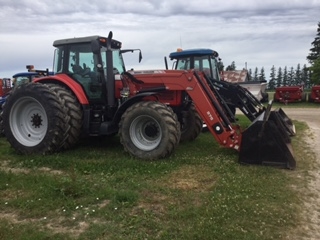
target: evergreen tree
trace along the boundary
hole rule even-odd
[[[308,59],[309,63],[313,64],[313,62],[317,60],[320,56],[320,21],[318,24],[316,37],[315,38],[313,42],[310,44],[312,44],[312,48],[310,48],[310,52],[308,56],[307,57],[307,61]]]
[[[283,76],[283,84],[284,86],[288,86],[289,84],[288,77],[287,66],[284,67]]]
[[[319,59],[317,59],[312,63],[314,64],[310,67],[311,75],[311,83],[318,85],[320,84],[320,57],[317,58]]]
[[[301,77],[301,73],[300,64],[298,64],[295,72],[295,85],[300,85],[302,84]]]
[[[295,83],[294,80],[295,82],[294,75],[294,69],[295,68],[291,67],[289,72],[288,73],[288,85],[290,86],[295,85]]]
[[[259,81],[266,81],[265,72],[264,67],[262,67],[260,71],[259,77]]]
[[[276,82],[276,87],[278,87],[282,86],[282,69],[280,66],[277,73]]]
[[[232,71],[236,70],[236,66],[234,61],[232,61],[231,65],[227,66],[226,71]]]
[[[251,67],[248,71],[248,80],[251,81],[252,81],[252,71]]]
[[[301,81],[303,82],[306,89],[310,89],[311,85],[310,84],[310,76],[309,72],[310,72],[307,66],[306,65],[305,63],[302,69],[301,77]]]
[[[270,77],[268,85],[268,89],[272,90],[275,89],[275,80],[276,82],[275,73],[275,68],[273,65],[270,72]]]
[[[254,74],[253,81],[258,81],[258,69],[256,66]]]

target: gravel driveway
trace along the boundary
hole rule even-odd
[[[289,117],[293,120],[303,121],[307,123],[310,129],[312,137],[307,139],[307,141],[310,145],[311,148],[313,148],[316,155],[316,159],[308,173],[311,177],[308,177],[308,188],[303,190],[304,206],[304,210],[303,214],[304,218],[301,226],[297,230],[297,235],[292,235],[287,239],[300,240],[320,240],[320,104],[318,108],[282,108]],[[297,171],[299,171],[299,163],[297,162]]]

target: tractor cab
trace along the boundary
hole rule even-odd
[[[66,74],[72,79],[81,85],[86,95],[89,102],[102,102],[107,105],[114,106],[115,92],[115,82],[120,81],[120,75],[126,72],[124,61],[122,54],[128,52],[139,51],[139,62],[142,60],[141,49],[129,49],[121,50],[122,44],[121,42],[108,37],[109,38],[98,36],[89,36],[87,37],[57,40],[53,42],[53,46],[56,47],[54,57],[54,64],[53,68],[56,75],[62,74]]]
[[[81,85],[89,100],[103,100],[106,95],[102,92],[106,90],[105,86],[109,75],[113,78],[114,74],[121,74],[125,72],[125,68],[121,52],[120,53],[121,42],[112,39],[110,45],[110,51],[113,62],[109,70],[108,67],[108,61],[112,62],[108,58],[108,54],[107,45],[108,39],[100,36],[90,36],[88,37],[58,40],[53,43],[56,48],[54,62],[54,71],[56,75],[62,74],[66,74]],[[108,75],[110,70],[112,73]],[[93,49],[95,45],[95,50]],[[112,80],[108,82],[113,82]]]
[[[193,69],[201,71],[205,73],[209,77],[215,80],[220,80],[218,54],[216,51],[209,49],[197,49],[183,50],[179,47],[176,52],[170,53],[169,58],[172,60],[174,60],[172,68],[176,70],[184,70]]]
[[[13,86],[17,86],[22,84],[31,82],[36,78],[38,78],[46,76],[50,76],[54,75],[54,72],[50,71],[48,70],[50,69],[42,70],[35,70],[33,65],[28,65],[25,67],[29,70],[26,72],[21,72],[17,73],[12,76],[12,84]]]

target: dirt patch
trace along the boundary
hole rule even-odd
[[[32,172],[32,169],[27,168],[11,167],[9,163],[11,163],[8,161],[1,161],[0,164],[0,170],[4,171],[5,172],[10,172],[16,174],[22,174],[20,173],[28,174]],[[37,168],[36,172],[50,173],[48,174],[60,175],[64,174],[62,171],[56,170],[46,167],[40,167],[42,168]]]
[[[284,110],[289,117],[294,120],[303,121],[307,123],[310,129],[306,137],[306,141],[309,145],[315,155],[315,160],[308,171],[308,175],[307,179],[308,181],[307,188],[303,189],[300,189],[304,202],[303,217],[301,227],[298,228],[296,235],[292,235],[287,239],[312,240],[316,240],[320,239],[320,116],[320,109],[310,108],[285,108]]]
[[[69,225],[72,225],[72,227],[65,226],[67,221],[72,221],[62,217],[58,219],[47,219],[49,218],[33,219],[30,218],[26,219],[20,219],[20,216],[15,213],[2,213],[2,214],[1,218],[9,221],[14,224],[27,224],[31,223],[36,224],[41,230],[45,231],[48,229],[54,232],[55,233],[65,233],[71,235],[69,236],[77,237],[88,229],[89,225],[88,223],[82,221],[76,223],[76,226],[74,226],[74,223]]]
[[[214,186],[216,180],[213,176],[213,172],[209,172],[208,168],[207,168],[203,166],[184,166],[184,167],[177,169],[179,170],[174,171],[161,182],[169,188],[174,188],[184,190],[191,190],[200,192],[203,191],[207,190]]]

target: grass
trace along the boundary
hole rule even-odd
[[[4,138],[0,138],[0,239],[167,239],[247,239],[284,239],[287,233],[298,226],[300,217],[299,211],[301,203],[298,188],[303,187],[305,180],[295,177],[299,174],[306,175],[312,157],[304,157],[305,143],[302,137],[307,128],[305,124],[296,122],[298,135],[294,137],[292,143],[295,150],[298,169],[294,171],[284,170],[261,166],[250,166],[240,165],[237,161],[237,152],[219,147],[210,133],[203,133],[193,142],[181,144],[173,156],[166,160],[148,162],[131,158],[123,151],[117,136],[102,141],[89,139],[82,142],[72,150],[49,156],[19,156],[10,147]],[[242,116],[238,116],[243,125],[249,124]]]

